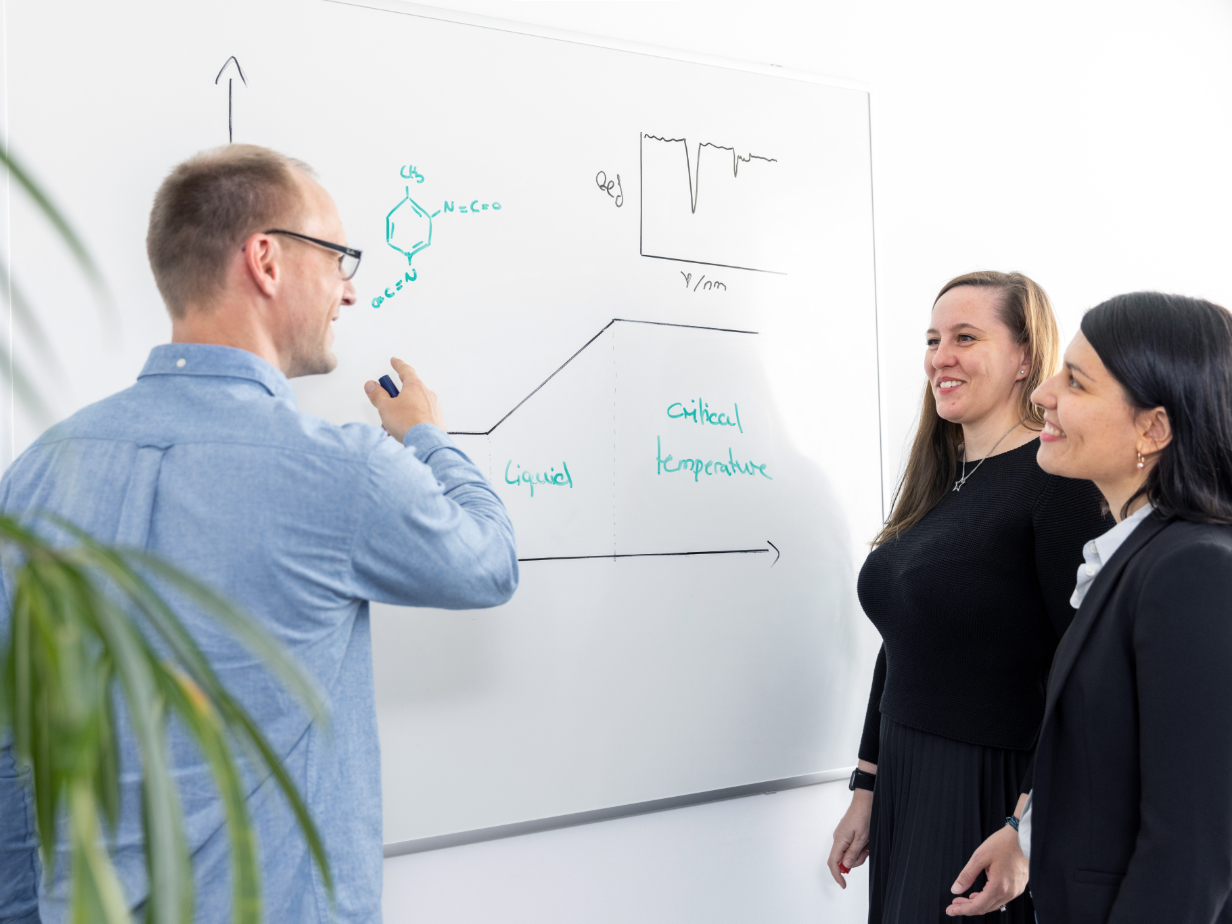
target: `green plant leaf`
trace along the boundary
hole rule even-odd
[[[257,657],[308,711],[311,720],[327,726],[328,718],[322,695],[303,669],[258,623],[225,598],[178,568],[141,550],[107,547],[65,519],[52,514],[40,514],[68,532],[81,543],[82,560],[96,567],[122,591],[142,612],[192,677],[213,698],[216,693],[225,691],[208,662],[165,600],[129,562],[140,565],[169,584],[208,614],[216,619]]]
[[[180,802],[168,768],[164,699],[156,678],[157,659],[128,616],[100,592],[94,602],[102,636],[115,657],[117,672],[142,762],[143,821],[149,881],[147,920],[153,924],[177,924],[191,922],[193,882]]]
[[[32,178],[27,171],[8,150],[7,144],[0,142],[0,162],[7,170],[57,232],[61,240],[71,252],[103,308],[115,319],[114,305],[108,288],[97,266],[84,245],[59,208],[54,205],[49,196]]]
[[[259,860],[254,832],[249,820],[245,789],[225,737],[221,720],[205,695],[187,675],[170,667],[163,667],[162,680],[164,691],[180,717],[191,730],[211,768],[224,806],[232,852],[233,900],[233,919],[236,924],[261,924],[261,893],[259,875]]]
[[[24,294],[4,263],[0,260],[0,290],[6,293],[14,318],[25,334],[39,361],[47,364],[55,371],[61,370],[59,358],[51,342]]]
[[[71,838],[71,852],[74,875],[71,913],[74,924],[131,924],[127,903],[113,866],[102,845],[97,820],[99,814],[88,783],[79,782],[73,785],[69,797],[69,811]]]
[[[113,700],[110,694],[115,680],[113,666],[110,655],[106,653],[100,656],[100,669],[98,677],[100,704],[98,735],[95,743],[98,771],[96,779],[96,795],[110,834],[114,835],[120,816],[120,767],[118,733],[114,717]]]
[[[130,558],[151,570],[183,592],[205,610],[215,616],[264,662],[289,691],[297,695],[315,721],[325,725],[324,705],[315,686],[295,661],[255,623],[224,598],[169,564],[139,551],[104,549],[95,543],[90,547],[114,567],[106,572],[125,589],[147,617],[167,630],[164,638],[187,669],[196,664],[200,673],[191,674],[217,706],[227,725],[237,732],[242,742],[256,752],[256,763],[269,769],[296,816],[332,901],[334,894],[332,876],[322,841],[304,801],[281,763],[281,756],[275,753],[258,727],[230,695],[161,597],[122,559]],[[83,546],[94,542],[86,535]]]

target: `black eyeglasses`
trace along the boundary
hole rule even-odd
[[[270,234],[280,234],[289,236],[312,243],[321,247],[337,252],[339,256],[339,269],[343,279],[350,280],[358,270],[363,253],[359,250],[328,242],[290,231],[278,229],[271,229],[261,233]]]

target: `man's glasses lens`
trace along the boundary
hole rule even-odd
[[[360,257],[346,254],[340,255],[339,265],[342,277],[347,280],[352,279],[358,270],[360,263]]]

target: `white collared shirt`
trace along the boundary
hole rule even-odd
[[[1080,607],[1092,583],[1103,567],[1142,521],[1154,511],[1154,505],[1149,502],[1107,532],[1085,544],[1083,550],[1084,564],[1078,567],[1076,586],[1070,600],[1071,606],[1076,610]],[[1032,802],[1032,795],[1029,795],[1018,829],[1018,837],[1021,850],[1029,861]]]
[[[1083,549],[1084,563],[1078,567],[1076,586],[1070,600],[1071,606],[1076,610],[1080,607],[1091,584],[1102,568],[1112,557],[1123,543],[1136,528],[1138,524],[1154,511],[1154,506],[1149,501],[1143,507],[1120,522],[1107,532],[1085,544]]]

